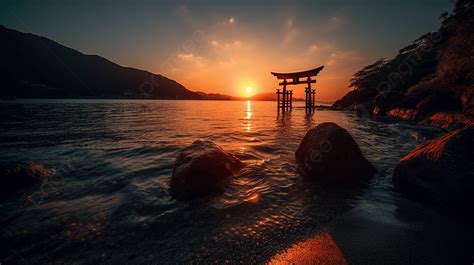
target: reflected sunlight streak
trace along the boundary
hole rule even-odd
[[[254,194],[247,199],[246,198],[246,202],[253,204],[258,204],[260,200],[260,196],[257,192],[257,194]]]
[[[246,107],[246,116],[247,122],[246,127],[246,131],[249,132],[251,131],[251,121],[250,121],[252,116],[251,107],[251,101],[249,100],[247,100]]]
[[[338,246],[329,233],[326,232],[296,244],[284,251],[279,253],[272,258],[268,264],[332,264],[347,265],[348,263]]]

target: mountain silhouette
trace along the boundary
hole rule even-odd
[[[187,89],[177,82],[160,75],[137,69],[121,66],[97,55],[87,55],[43,37],[10,29],[0,25],[0,75],[0,96],[14,96],[22,98],[151,98],[174,99],[201,99],[200,95]]]

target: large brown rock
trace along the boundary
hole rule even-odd
[[[189,146],[183,149],[178,156],[175,162],[170,184],[170,192],[171,196],[179,200],[184,200],[216,194],[224,192],[232,177],[236,172],[242,168],[243,164],[240,160],[233,155],[224,151],[221,147],[210,141],[199,140],[194,142]]]
[[[7,166],[0,167],[0,198],[3,199],[10,197],[13,195],[17,194],[21,191],[29,188],[36,183],[41,181],[47,178],[52,173],[46,169],[44,165],[39,163],[33,162],[18,162],[11,165]]]
[[[334,123],[323,123],[308,131],[302,140],[295,154],[297,166],[298,170],[304,175],[311,178],[325,182],[330,182],[340,185],[351,184],[367,179],[373,175],[376,171],[372,164],[365,158],[357,144],[349,133],[344,129]]]
[[[453,131],[418,147],[400,160],[395,168],[393,178],[393,183],[397,189],[408,194],[409,196],[418,200],[427,202],[443,208],[455,210],[460,208],[470,212],[474,204],[474,164],[473,160],[474,154],[474,127],[473,126]]]

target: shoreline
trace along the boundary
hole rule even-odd
[[[470,243],[474,232],[466,223],[461,225],[445,217],[439,215],[419,205],[410,202],[397,209],[395,214],[405,215],[404,211],[410,212],[409,220],[396,223],[379,220],[360,214],[360,209],[355,208],[338,217],[329,224],[325,230],[295,244],[291,247],[280,252],[271,258],[269,264],[279,264],[283,263],[302,264],[309,261],[319,264],[461,264],[469,264],[474,257]],[[427,222],[428,217],[441,219],[434,223]]]

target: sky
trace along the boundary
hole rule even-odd
[[[380,58],[391,58],[403,47],[423,34],[437,29],[440,25],[439,16],[445,11],[450,11],[452,5],[449,0],[397,1],[342,0],[284,1],[177,1],[125,0],[105,1],[25,0],[4,1],[0,2],[0,25],[46,37],[87,54],[97,54],[121,65],[145,70],[166,76],[179,82],[190,90],[239,96],[246,96],[246,87],[252,87],[251,94],[274,92],[279,83],[269,72],[291,72],[311,69],[323,65],[325,69],[317,76],[317,101],[335,101],[349,91],[348,84],[353,73]],[[294,87],[296,97],[304,97],[304,86]]]

